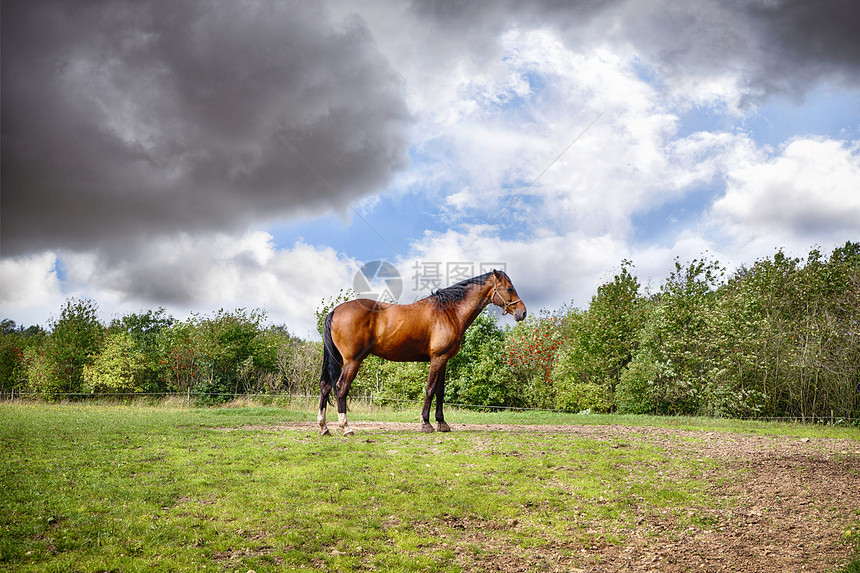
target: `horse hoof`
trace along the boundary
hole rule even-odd
[[[433,433],[435,430],[431,424],[427,423],[423,423],[421,429],[422,432],[427,433]]]
[[[330,436],[330,432],[327,428],[325,429],[321,429],[319,430],[319,434],[322,436]]]
[[[354,436],[354,432],[352,429],[348,429],[344,431],[343,436],[345,437],[349,437]]]
[[[438,431],[441,432],[449,432],[452,430],[451,429],[447,423],[443,422],[439,422],[438,425]]]

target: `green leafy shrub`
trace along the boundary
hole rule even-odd
[[[131,336],[125,333],[117,333],[106,336],[104,347],[100,354],[95,358],[92,364],[85,365],[83,375],[84,382],[83,391],[91,393],[131,393],[143,391],[143,387],[146,370],[146,356],[136,348],[134,341]]]
[[[69,298],[61,309],[60,316],[51,320],[51,332],[44,342],[27,353],[27,376],[31,390],[42,394],[44,398],[51,400],[58,398],[61,394],[80,393],[83,389],[83,374],[85,366],[90,365],[101,350],[105,329],[98,318],[98,306],[94,301]]]
[[[622,371],[615,395],[615,401],[618,413],[633,414],[642,414],[653,413],[655,410],[653,390],[657,376],[656,362],[644,352],[637,355],[627,367]]]
[[[508,369],[516,380],[520,401],[524,406],[536,408],[555,408],[557,400],[556,381],[553,376],[557,354],[562,342],[561,334],[559,329],[560,319],[557,315],[544,311],[529,316],[508,332],[505,338],[505,350]]]

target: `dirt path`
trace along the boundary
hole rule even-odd
[[[615,426],[552,426],[451,424],[454,432],[507,432],[564,434],[604,441],[652,444],[692,458],[718,460],[719,464],[704,478],[710,487],[712,498],[730,500],[722,509],[691,508],[702,527],[679,528],[674,512],[644,514],[634,530],[625,531],[625,544],[578,548],[578,555],[570,557],[570,548],[543,548],[524,553],[511,548],[480,564],[485,571],[730,571],[734,572],[835,571],[852,555],[846,540],[846,532],[860,521],[860,441],[678,430],[662,428]],[[359,439],[362,433],[395,432],[418,432],[418,424],[351,421]],[[315,423],[294,423],[266,429],[315,431]],[[475,524],[471,537],[480,541],[480,524]],[[582,569],[582,562],[597,564]]]

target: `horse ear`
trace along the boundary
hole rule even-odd
[[[498,279],[502,277],[497,269],[493,269],[493,273],[494,277]]]

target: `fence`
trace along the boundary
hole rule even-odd
[[[172,400],[183,402],[189,407],[201,402],[216,403],[221,403],[242,398],[249,398],[267,400],[275,402],[288,403],[303,400],[319,400],[319,396],[288,394],[237,393],[231,392],[214,393],[210,392],[199,392],[188,390],[184,392],[127,392],[105,393],[84,393],[64,392],[52,393],[47,398],[43,393],[14,391],[0,394],[0,401],[7,401],[12,403],[22,400],[44,401],[48,398],[52,400],[77,401],[117,400],[150,399]],[[367,401],[372,407],[373,395],[350,396],[350,401]]]
[[[297,402],[308,402],[316,408],[319,395],[243,393],[211,393],[188,391],[182,392],[86,393],[54,393],[50,397],[67,401],[110,400],[119,399],[125,401],[142,398],[169,400],[178,400],[189,407],[200,404],[211,405],[244,398],[257,400],[277,405],[291,405]],[[748,417],[739,419],[749,421],[756,421],[853,426],[860,426],[860,418],[835,416],[832,410],[828,415],[811,415],[803,417],[795,416]],[[422,405],[424,401],[390,398],[371,393],[349,397],[351,403],[365,403],[372,413],[374,405],[378,407],[392,404],[416,406]],[[563,413],[565,410],[540,408],[484,405],[446,402],[446,406],[484,411],[521,411]],[[22,392],[13,390],[9,392],[0,392],[0,400],[12,403],[23,400],[44,401],[44,394],[32,392]],[[591,412],[580,412],[579,415],[589,415]]]
[[[222,393],[196,392],[189,390],[185,392],[162,392],[94,393],[52,393],[51,397],[70,401],[99,400],[145,398],[180,399],[190,406],[194,399],[211,398],[220,398],[219,402],[247,398],[289,403],[297,401],[307,400],[318,401],[320,395],[274,394],[250,393]],[[372,411],[374,404],[379,405],[402,404],[421,405],[424,401],[381,397],[372,393],[364,395],[351,395],[348,399],[352,402],[366,402]],[[447,406],[469,409],[488,410],[535,411],[560,413],[564,410],[553,409],[469,404],[462,403],[446,402]],[[0,393],[0,400],[5,400],[13,403],[17,400],[27,399],[40,401],[44,399],[44,394],[33,392]]]

